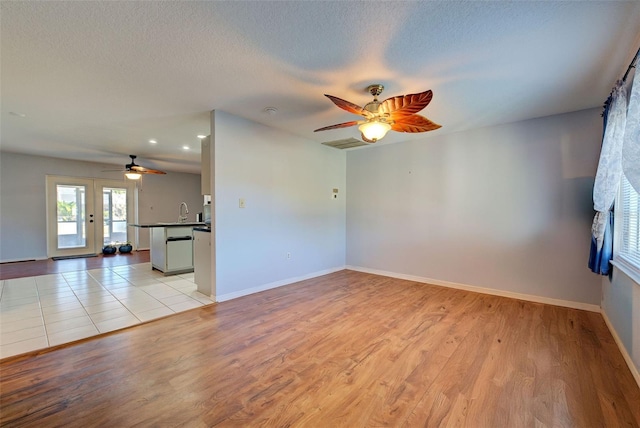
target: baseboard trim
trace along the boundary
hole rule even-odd
[[[301,276],[289,278],[261,285],[242,290],[236,292],[228,293],[216,296],[216,302],[222,302],[267,290],[291,284],[297,282],[318,277],[324,275],[340,271],[345,269],[345,266],[341,266],[314,272]]]
[[[534,302],[595,312],[601,312],[600,306],[591,304],[544,297],[495,289],[481,287],[428,278],[417,276],[385,271],[357,266],[347,265],[345,269],[385,276],[401,279],[451,288],[480,293]]]
[[[23,259],[12,259],[0,260],[0,264],[17,263],[24,262],[37,261],[46,260],[49,258],[45,257],[33,257],[35,258]]]
[[[627,350],[608,317],[604,309],[601,312],[603,318],[619,349],[622,354],[624,359],[639,387],[640,387],[640,370],[636,367],[632,358],[629,354]]]

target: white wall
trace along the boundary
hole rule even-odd
[[[418,141],[374,147],[349,152],[347,158],[347,265],[478,287],[595,305],[600,303],[600,278],[587,269],[591,222],[593,214],[591,194],[599,150],[602,129],[600,109],[583,111],[430,138]]]
[[[614,267],[611,279],[604,277],[602,281],[602,310],[610,326],[627,355],[631,360],[631,364],[635,369],[634,375],[640,386],[640,285],[620,270]]]
[[[47,258],[46,235],[46,206],[45,193],[46,175],[54,175],[93,178],[120,179],[122,175],[102,170],[115,168],[111,165],[3,152],[0,155],[0,261],[10,261]],[[139,220],[144,222],[177,221],[178,205],[184,199],[191,208],[190,220],[195,220],[195,213],[201,211],[202,199],[200,195],[200,175],[177,173],[170,173],[165,176],[145,175],[139,192],[140,202]],[[148,237],[146,242],[141,242],[139,247],[148,247]]]
[[[201,175],[182,173],[168,172],[167,175],[144,175],[138,187],[138,223],[174,222],[178,221],[180,202],[186,202],[189,210],[188,221],[196,221],[196,214],[203,211],[203,198],[201,194]],[[149,248],[149,229],[139,229],[139,248]]]
[[[345,175],[346,161],[344,152],[220,111],[215,111],[212,143],[214,147],[214,212],[216,251],[216,286],[218,299],[223,300],[328,270],[342,268],[345,260]],[[339,199],[331,199],[332,188],[339,188]],[[244,198],[247,208],[239,208],[239,198]],[[286,253],[292,254],[287,260]]]

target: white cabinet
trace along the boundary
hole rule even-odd
[[[192,227],[153,227],[151,230],[151,258],[152,268],[161,271],[166,275],[190,272],[194,272],[193,259],[193,234]]]
[[[211,138],[212,137],[208,136],[201,141],[201,195],[211,195]]]
[[[194,229],[194,280],[197,286],[197,290],[204,295],[211,297],[215,300],[215,287],[214,282],[211,277],[212,255],[211,246],[211,233]]]

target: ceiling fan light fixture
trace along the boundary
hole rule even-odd
[[[383,138],[390,129],[391,131],[391,125],[385,122],[376,120],[366,122],[359,126],[360,131],[366,139],[370,141],[375,142]]]
[[[418,93],[392,97],[380,102],[377,97],[381,94],[384,89],[383,85],[377,84],[368,86],[367,90],[373,95],[374,99],[363,107],[329,94],[325,94],[336,106],[350,113],[363,116],[365,120],[354,120],[324,127],[314,130],[314,132],[345,128],[358,125],[363,140],[368,143],[373,143],[383,138],[389,130],[408,133],[418,133],[436,130],[441,126],[420,115],[416,114],[430,103],[434,93],[430,90]]]
[[[140,173],[132,172],[126,172],[125,174],[126,178],[130,179],[131,180],[137,180],[141,178],[141,174]]]

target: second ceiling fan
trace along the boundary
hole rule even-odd
[[[143,174],[166,174],[166,172],[158,170],[148,168],[140,166],[135,163],[136,155],[129,155],[131,159],[131,163],[125,165],[126,170],[129,171],[138,173]]]
[[[124,170],[104,170],[107,171],[119,171],[124,172],[126,177],[132,180],[136,180],[140,178],[142,174],[153,174],[162,175],[166,174],[166,172],[145,167],[135,164],[136,155],[129,155],[131,162],[125,165]]]
[[[366,88],[373,95],[374,100],[362,107],[334,96],[325,94],[334,104],[346,111],[363,116],[365,120],[352,121],[324,127],[315,130],[314,132],[343,128],[359,125],[362,138],[365,142],[374,143],[385,136],[389,130],[410,133],[418,133],[430,131],[440,128],[441,126],[420,115],[416,114],[430,103],[433,95],[432,91],[428,90],[421,93],[392,97],[380,102],[377,97],[382,93],[384,86],[380,84],[374,84]]]

